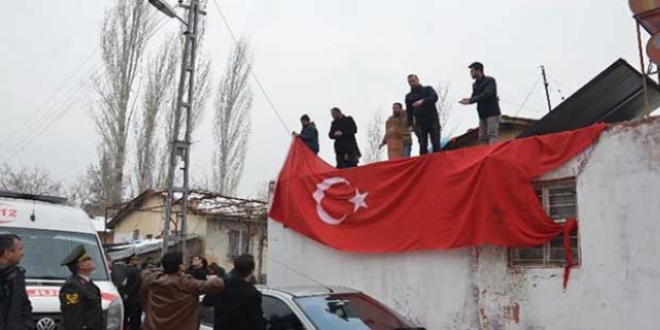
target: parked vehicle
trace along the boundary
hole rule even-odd
[[[258,286],[263,295],[262,309],[268,322],[268,330],[411,330],[424,330],[425,328],[415,326],[397,313],[376,300],[361,292],[347,288],[315,286],[283,288],[277,289]],[[201,330],[213,330],[213,308],[205,308]]]
[[[60,265],[63,258],[77,246],[82,244],[94,260],[98,267],[90,277],[102,292],[102,306],[107,330],[121,330],[123,318],[123,303],[115,287],[110,281],[105,259],[99,238],[89,217],[83,210],[65,205],[66,199],[54,197],[20,194],[0,191],[0,233],[10,233],[19,235],[24,245],[25,255],[20,266],[26,269],[26,288],[33,306],[33,313],[38,330],[52,330],[59,329],[61,318],[59,295],[59,289],[70,275],[70,270]]]

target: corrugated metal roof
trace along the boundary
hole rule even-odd
[[[556,107],[534,125],[519,135],[518,138],[554,133],[582,128],[601,122],[614,123],[630,120],[644,116],[646,109],[642,74],[624,60],[619,59],[563,102]],[[647,77],[648,96],[651,110],[657,109],[660,105],[660,89],[657,83]]]

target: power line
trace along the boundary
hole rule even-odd
[[[515,117],[517,117],[519,113],[525,106],[530,97],[537,87],[542,77],[540,76],[539,76],[534,84],[532,88],[526,96],[523,101],[519,108],[516,112],[514,116]]]
[[[277,109],[269,96],[261,82],[257,76],[254,69],[250,66],[250,74],[256,83],[261,92],[267,101],[269,105],[273,111],[284,128],[287,134],[291,132]],[[223,22],[235,44],[238,44],[238,40],[226,17],[222,11],[217,1],[218,0],[213,0],[215,7],[222,18]],[[251,62],[245,58],[245,54],[243,54],[244,59],[249,63]]]

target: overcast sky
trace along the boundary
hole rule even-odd
[[[417,72],[424,84],[447,83],[451,88],[451,97],[457,100],[470,94],[471,82],[467,65],[476,60],[483,62],[487,73],[497,79],[504,115],[539,118],[547,112],[542,84],[538,84],[523,109],[519,107],[540,76],[539,65],[546,65],[550,79],[551,96],[554,106],[620,57],[638,67],[635,27],[626,0],[557,0],[551,1],[505,0],[442,1],[432,0],[218,0],[235,31],[251,40],[256,73],[289,128],[282,126],[258,89],[254,86],[255,102],[252,111],[252,132],[240,194],[246,196],[255,193],[258,184],[276,178],[290,142],[290,131],[299,129],[299,116],[306,112],[316,122],[321,134],[321,157],[333,163],[332,143],[326,137],[331,122],[329,108],[339,106],[358,123],[361,146],[366,149],[365,134],[367,123],[377,110],[388,115],[391,102],[402,101],[408,89],[405,75]],[[105,11],[115,0],[75,0],[59,1],[34,0],[30,1],[2,1],[0,8],[4,15],[0,23],[0,52],[2,116],[0,134],[0,162],[7,158],[11,165],[39,165],[49,170],[54,178],[68,182],[82,174],[88,164],[96,162],[97,135],[90,114],[94,109],[95,94],[89,88],[90,75],[99,68],[99,32]],[[232,41],[212,3],[208,8],[208,26],[204,49],[205,55],[213,60],[215,85],[219,79]],[[211,132],[213,109],[209,101],[204,123],[194,136],[193,175],[198,181],[210,174],[213,143]],[[455,104],[448,127],[458,135],[477,124],[476,108]],[[154,41],[156,45],[178,25],[176,20],[167,20]],[[54,97],[50,97],[88,56],[88,60]]]

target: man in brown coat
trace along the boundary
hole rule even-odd
[[[215,276],[206,281],[197,280],[190,275],[184,274],[183,257],[180,252],[172,252],[165,255],[161,261],[163,269],[157,269],[145,270],[142,274],[141,296],[146,315],[143,330],[195,330],[199,328],[199,295],[218,293],[224,289],[224,282]]]
[[[390,160],[402,158],[409,158],[411,154],[412,140],[406,114],[402,107],[402,104],[397,102],[392,105],[393,114],[386,120],[386,131],[380,148],[387,146],[388,158]]]

